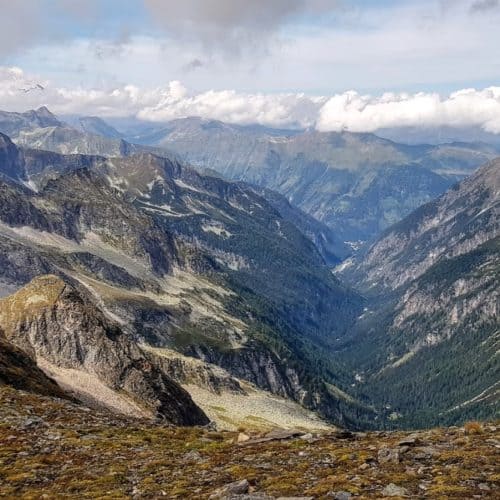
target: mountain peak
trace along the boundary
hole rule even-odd
[[[23,157],[21,153],[17,147],[7,135],[0,133],[0,176],[4,175],[11,179],[18,180],[24,178],[25,176]]]
[[[61,121],[45,106],[41,106],[35,110],[30,110],[22,114],[26,117],[33,122],[38,126],[43,128],[48,127],[62,126],[63,125]]]
[[[55,118],[55,116],[46,106],[42,106],[35,110],[37,114],[43,116],[47,117],[51,117]]]
[[[11,327],[21,321],[25,321],[32,316],[37,314],[45,308],[54,306],[66,286],[63,280],[54,275],[44,275],[34,279],[20,290],[11,296],[4,299],[0,300],[1,310],[0,319],[6,331]]]
[[[104,136],[105,137],[115,139],[122,139],[122,134],[117,130],[100,117],[92,116],[85,116],[79,118],[79,123],[82,130],[87,133]]]

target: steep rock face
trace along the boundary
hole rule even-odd
[[[0,324],[10,342],[25,350],[42,363],[46,363],[65,370],[79,370],[94,376],[115,392],[123,392],[136,405],[143,409],[143,414],[150,414],[179,425],[205,424],[207,420],[202,411],[198,409],[186,392],[153,365],[149,359],[117,325],[111,324],[92,302],[56,276],[45,276],[36,279],[14,295],[0,301]]]
[[[288,397],[281,397],[260,388],[246,379],[239,379],[220,366],[188,356],[183,355],[171,349],[152,347],[141,343],[141,347],[155,355],[155,361],[159,363],[163,371],[189,391],[196,404],[200,406],[219,430],[235,430],[244,426],[247,431],[254,429],[285,428],[310,430],[329,429],[328,424],[313,413]]]
[[[0,385],[9,385],[17,389],[37,393],[42,395],[63,398],[68,397],[64,391],[59,387],[55,381],[47,376],[42,370],[37,367],[36,363],[27,353],[15,346],[6,339],[3,332],[0,329]]]
[[[344,266],[342,273],[372,297],[366,311],[359,319],[351,337],[338,349],[357,374],[360,391],[391,409],[394,425],[428,425],[463,421],[469,418],[490,418],[499,411],[500,399],[497,344],[500,324],[500,160],[485,165],[477,173],[453,188],[436,201],[423,207],[386,232],[364,255],[357,256],[349,266]]]
[[[195,346],[190,354],[203,360],[223,367],[235,376],[244,380],[248,380],[257,386],[283,397],[287,397],[303,403],[308,392],[301,385],[300,380],[294,369],[283,366],[273,354],[265,351],[260,352],[252,349],[242,349],[237,352],[220,352]]]
[[[356,242],[368,240],[418,207],[444,192],[454,181],[470,173],[480,165],[498,154],[495,150],[472,144],[406,146],[369,134],[277,131],[260,127],[242,127],[211,120],[189,118],[170,122],[154,134],[133,138],[138,142],[167,148],[179,154],[181,158],[198,167],[215,169],[230,179],[243,180],[277,191],[286,196],[292,203],[331,227],[342,241]]]
[[[9,137],[1,133],[0,134],[0,163],[2,166],[0,175],[18,180],[21,180],[25,178],[24,165],[22,154],[20,150],[13,144]]]
[[[175,351],[168,349],[160,349],[145,345],[141,346],[155,355],[155,361],[161,368],[166,373],[177,382],[182,385],[194,385],[200,388],[205,389],[216,394],[228,393],[241,394],[246,394],[239,381],[217,365],[204,362],[200,360],[183,355]]]

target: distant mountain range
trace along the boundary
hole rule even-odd
[[[473,172],[478,166],[500,154],[496,147],[480,143],[460,143],[408,146],[369,134],[341,133],[322,133],[314,131],[287,131],[268,129],[261,127],[245,127],[197,118],[188,118],[173,121],[143,135],[136,134],[129,138],[139,144],[166,148],[177,153],[184,160],[196,166],[217,170],[227,178],[246,181],[278,192],[286,196],[290,202],[330,227],[340,240],[354,242],[369,240],[416,208],[441,194],[456,181]]]
[[[141,152],[150,152],[160,155],[164,155],[164,150],[156,148],[131,144],[109,131],[114,130],[103,121],[96,118],[80,118],[78,126],[72,126],[60,120],[44,106],[36,110],[32,110],[22,113],[0,111],[0,132],[8,136],[17,144],[24,147],[52,151],[64,154],[83,154],[109,156],[125,156]]]
[[[436,145],[454,143],[479,143],[488,144],[500,149],[500,134],[496,134],[485,132],[481,127],[456,127],[442,126],[440,127],[400,127],[392,129],[381,129],[375,132],[378,136],[385,138],[404,144],[431,144]]]
[[[325,224],[333,231],[339,254],[345,254],[344,241],[356,248],[423,204],[440,195],[455,182],[470,174],[480,165],[498,155],[498,145],[459,142],[435,145],[411,145],[399,144],[372,134],[336,133],[278,130],[257,126],[239,126],[197,118],[180,119],[165,124],[129,127],[123,134],[98,117],[72,117],[69,125],[59,120],[45,108],[24,113],[0,113],[0,131],[10,136],[18,145],[68,154],[73,153],[113,156],[125,156],[141,152],[178,157],[200,169],[210,169],[231,180],[245,181],[282,194],[292,204]]]

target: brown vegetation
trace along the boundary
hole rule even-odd
[[[305,435],[296,438],[267,441],[255,439],[237,444],[237,432],[216,432],[198,428],[167,427],[98,412],[61,400],[0,387],[0,498],[37,498],[44,493],[49,498],[153,498],[206,499],[220,487],[236,481],[248,480],[249,490],[273,496],[307,496],[320,499],[341,491],[349,493],[355,498],[381,498],[401,492],[409,498],[455,499],[460,498],[498,498],[500,429],[493,424],[483,424],[481,433],[477,433],[477,427],[437,429],[410,434],[399,432],[356,433],[334,432],[317,436]],[[381,458],[389,455],[392,459],[385,461]]]

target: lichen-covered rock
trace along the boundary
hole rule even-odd
[[[243,480],[230,483],[220,488],[212,494],[209,498],[214,500],[219,499],[225,499],[230,498],[235,495],[239,495],[246,494],[249,489],[249,484],[248,480],[244,479]]]

